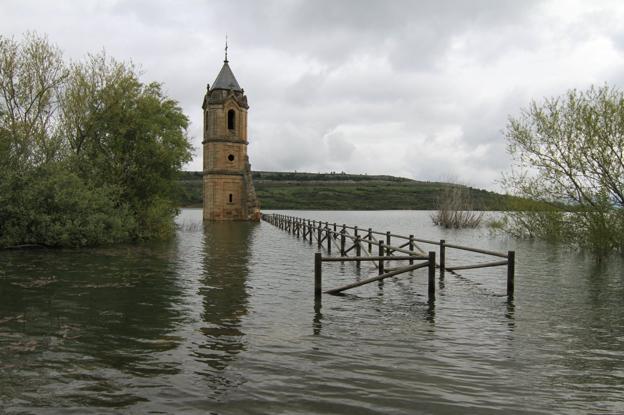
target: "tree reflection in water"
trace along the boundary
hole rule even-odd
[[[183,340],[174,334],[176,325],[184,318],[179,310],[180,290],[176,283],[178,275],[171,262],[172,248],[170,242],[94,249],[70,250],[0,251],[1,276],[0,283],[0,324],[0,355],[0,403],[16,401],[25,408],[42,406],[63,407],[78,404],[89,406],[127,406],[146,399],[130,387],[128,379],[157,379],[162,376],[174,375],[180,372],[178,361],[167,357],[167,352],[175,350]],[[11,369],[10,375],[1,371]],[[44,376],[49,371],[54,375]]]

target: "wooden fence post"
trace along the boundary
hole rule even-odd
[[[326,237],[328,240],[328,246],[331,246],[329,245],[329,241],[331,238],[331,233],[329,225],[329,224],[326,220],[325,225]]]
[[[372,242],[371,244],[372,238],[372,228],[368,228],[368,233],[367,238],[369,242],[368,243],[368,250],[369,254],[372,253]]]
[[[435,256],[436,256],[434,251],[430,251],[428,257],[428,300],[435,300]]]
[[[361,256],[361,238],[358,234],[355,241],[356,245],[355,250],[356,248],[356,257],[360,258],[359,257]],[[359,268],[361,264],[361,260],[360,262],[359,258],[356,262],[356,267],[358,267]]]
[[[409,237],[409,247],[410,255],[413,255],[414,245],[414,238],[413,234],[410,234]],[[409,262],[410,266],[411,265],[414,263],[413,259],[410,259]]]
[[[389,249],[389,248],[391,245],[391,235],[390,231],[387,231],[386,234],[386,249],[388,253],[389,256],[391,253]]]
[[[317,238],[318,248],[320,249],[322,246],[322,230],[321,223],[319,220],[318,224],[317,233]]]
[[[445,240],[443,239],[441,240],[440,241],[440,278],[444,278],[445,272]]]
[[[340,252],[341,256],[345,256],[345,246],[346,234],[345,236],[346,230],[346,226],[344,223],[342,226],[341,235],[340,248]]]
[[[378,263],[378,271],[379,275],[383,274],[384,272],[384,260],[385,259],[381,258]],[[384,247],[384,243],[383,241],[379,241],[379,257],[384,257],[385,250]]]
[[[508,255],[507,278],[507,294],[508,298],[513,298],[514,294],[514,285],[515,263],[515,251],[508,251]]]
[[[331,240],[332,242],[331,235],[331,231],[327,223],[325,228],[326,232],[327,248],[328,253],[331,254]]]
[[[320,298],[322,294],[322,253],[315,253],[315,278],[314,282],[315,298]]]

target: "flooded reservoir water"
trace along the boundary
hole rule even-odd
[[[315,305],[313,293],[313,257],[316,247],[266,223],[211,224],[203,231],[200,210],[184,210],[178,220],[183,225],[174,240],[164,243],[82,250],[0,251],[0,414],[208,414],[624,414],[624,261],[619,257],[598,264],[592,257],[547,244],[513,240],[489,234],[487,230],[445,231],[432,226],[427,212],[280,212],[299,216],[448,241],[499,251],[516,250],[516,290],[513,302],[505,297],[505,267],[463,271],[460,276],[449,275],[438,285],[436,303],[427,303],[426,269],[352,290],[345,296],[325,296]],[[324,288],[330,288],[352,281],[357,272],[352,263],[323,264]],[[475,261],[477,254],[448,252],[447,264]],[[374,274],[376,270],[363,265],[360,275]]]

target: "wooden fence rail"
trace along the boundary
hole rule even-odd
[[[416,259],[426,259],[426,262],[401,268],[359,281],[336,288],[325,291],[325,293],[332,294],[338,294],[346,290],[368,284],[377,281],[381,281],[384,279],[425,267],[429,268],[428,294],[430,299],[435,298],[435,252],[430,252],[428,257],[424,258],[420,256]],[[318,297],[322,291],[321,285],[322,283],[322,262],[341,260],[338,258],[323,258],[321,253],[315,253],[315,292]],[[371,257],[367,258],[350,258],[347,260],[370,260],[383,259],[388,257]],[[411,257],[400,259],[411,259]]]
[[[435,287],[433,283],[436,266],[440,271],[440,278],[443,278],[446,271],[456,274],[456,271],[461,270],[502,266],[507,266],[507,297],[512,298],[514,294],[515,252],[510,250],[506,253],[448,243],[444,240],[436,241],[395,234],[389,232],[379,232],[372,229],[307,219],[278,214],[262,214],[263,220],[312,244],[315,238],[318,249],[325,248],[329,255],[334,247],[341,257],[322,257],[319,252],[315,258],[315,293],[320,296],[321,288],[322,262],[343,261],[354,261],[359,268],[362,261],[371,261],[379,272],[377,276],[328,291],[325,293],[336,294],[346,290],[428,266],[429,270],[429,298],[435,297]],[[458,265],[446,265],[446,252],[449,248],[503,258],[503,261]],[[386,261],[409,261],[409,266],[385,272]],[[435,251],[427,252],[416,243],[438,246],[439,263],[435,262]],[[378,247],[378,255],[373,255],[373,245]],[[414,265],[417,260],[428,261]],[[401,257],[395,253],[407,254]]]

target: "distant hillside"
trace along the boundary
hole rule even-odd
[[[270,172],[258,171],[253,173],[254,184],[262,209],[354,210],[398,210],[403,209],[426,210],[435,209],[438,196],[443,189],[460,185],[438,182],[428,182],[390,176],[359,175],[340,173],[320,173]],[[178,197],[180,206],[202,206],[202,172],[182,172]],[[509,197],[489,191],[467,187],[475,205],[484,210],[505,210]]]

